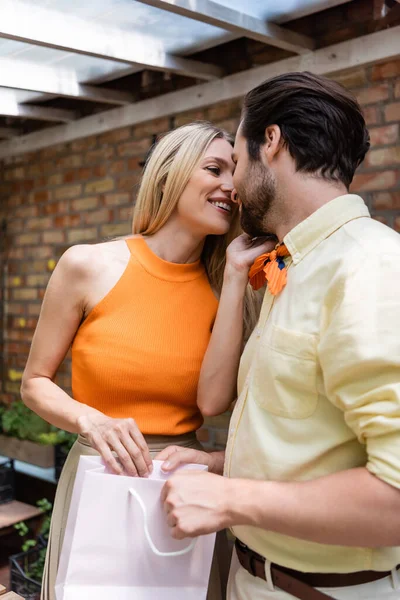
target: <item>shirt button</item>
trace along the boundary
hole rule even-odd
[[[261,336],[261,329],[262,328],[258,327],[256,329],[256,336],[259,337]]]

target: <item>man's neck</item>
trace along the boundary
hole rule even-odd
[[[281,242],[286,235],[300,223],[306,219],[324,205],[337,197],[349,193],[344,184],[339,183],[323,181],[319,179],[308,177],[295,177],[292,181],[284,186],[278,204],[280,208],[279,214],[274,215],[275,227],[275,234]]]

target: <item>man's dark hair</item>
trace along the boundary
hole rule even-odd
[[[361,164],[369,147],[369,135],[361,109],[353,95],[336,82],[309,72],[294,72],[274,77],[249,92],[246,96],[244,102],[242,132],[247,141],[249,155],[252,160],[258,160],[260,156],[260,146],[266,142],[265,131],[268,126],[275,124],[280,127],[284,143],[294,160],[298,171],[317,175],[329,180],[343,182],[348,189],[353,178],[356,168]]]

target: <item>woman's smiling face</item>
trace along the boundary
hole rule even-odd
[[[214,139],[208,147],[199,163],[194,170],[179,200],[175,216],[188,228],[192,230],[194,234],[203,236],[212,235],[223,235],[227,233],[231,225],[233,213],[238,209],[230,197],[233,189],[233,174],[235,167],[232,158],[232,146],[225,139]]]

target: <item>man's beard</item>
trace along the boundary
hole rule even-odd
[[[273,233],[267,229],[267,214],[270,213],[276,197],[276,189],[272,173],[258,160],[251,161],[241,183],[236,186],[236,190],[241,204],[241,214],[240,218],[242,230],[252,237],[259,237],[269,235]]]

